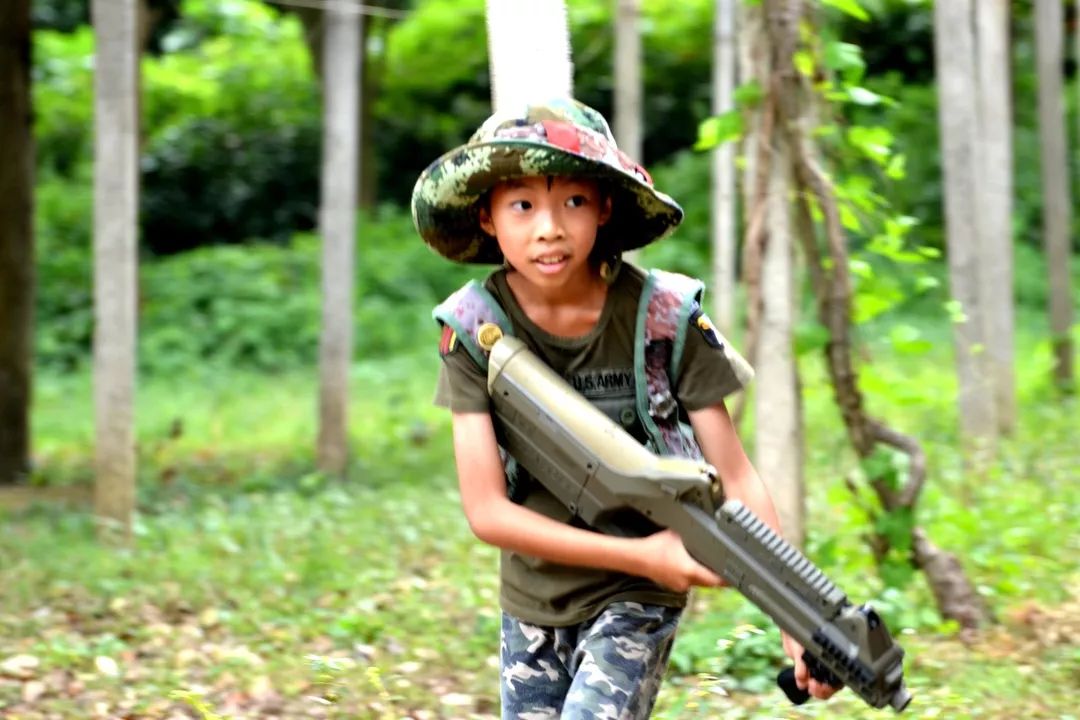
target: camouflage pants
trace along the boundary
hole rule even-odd
[[[598,617],[567,627],[549,627],[527,624],[503,612],[501,651],[501,696],[503,720],[639,720],[650,716],[666,668],[681,609],[627,602],[611,603]]]

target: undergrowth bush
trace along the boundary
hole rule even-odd
[[[317,359],[320,327],[320,240],[312,234],[299,234],[287,245],[260,244],[207,247],[165,258],[145,260],[139,271],[139,365],[144,372],[172,373],[200,362],[233,368],[278,371],[312,364]],[[366,358],[383,357],[437,342],[437,330],[430,317],[431,308],[473,274],[485,272],[451,264],[426,247],[416,234],[409,216],[392,208],[362,215],[358,225],[354,312],[355,353]],[[38,364],[59,371],[73,370],[89,358],[93,322],[89,244],[70,242],[75,235],[89,232],[83,225],[55,221],[69,211],[78,215],[90,199],[81,195],[67,196],[50,190],[43,195],[54,220],[41,229],[45,239],[39,249],[39,281],[37,339]],[[56,243],[48,238],[67,233],[69,242]]]

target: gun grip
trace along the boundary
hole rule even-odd
[[[793,704],[800,705],[804,703],[811,697],[808,691],[798,687],[795,678],[794,667],[787,667],[777,675],[777,684],[784,692]],[[807,666],[810,676],[817,681],[839,688],[843,686],[842,681],[815,657],[807,651],[803,651],[803,661]]]
[[[800,689],[796,684],[794,667],[787,667],[778,674],[776,682],[791,702],[795,705],[803,705],[810,697],[808,690]]]

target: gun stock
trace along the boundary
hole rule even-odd
[[[735,499],[726,501],[714,512],[712,493],[716,471],[704,462],[654,455],[571,387],[525,347],[519,339],[505,336],[491,348],[488,383],[500,443],[519,463],[575,514],[599,531],[626,536],[627,527],[612,520],[632,510],[658,525],[676,530],[691,556],[723,577],[806,649],[805,659],[814,677],[834,683],[841,680],[870,705],[902,711],[912,699],[903,682],[902,652],[879,617],[869,605],[855,606],[818,568]],[[807,699],[782,672],[778,681],[795,703]]]

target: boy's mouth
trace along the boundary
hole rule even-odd
[[[554,272],[562,268],[568,262],[569,255],[561,253],[555,254],[548,254],[537,257],[533,261],[543,272]]]

